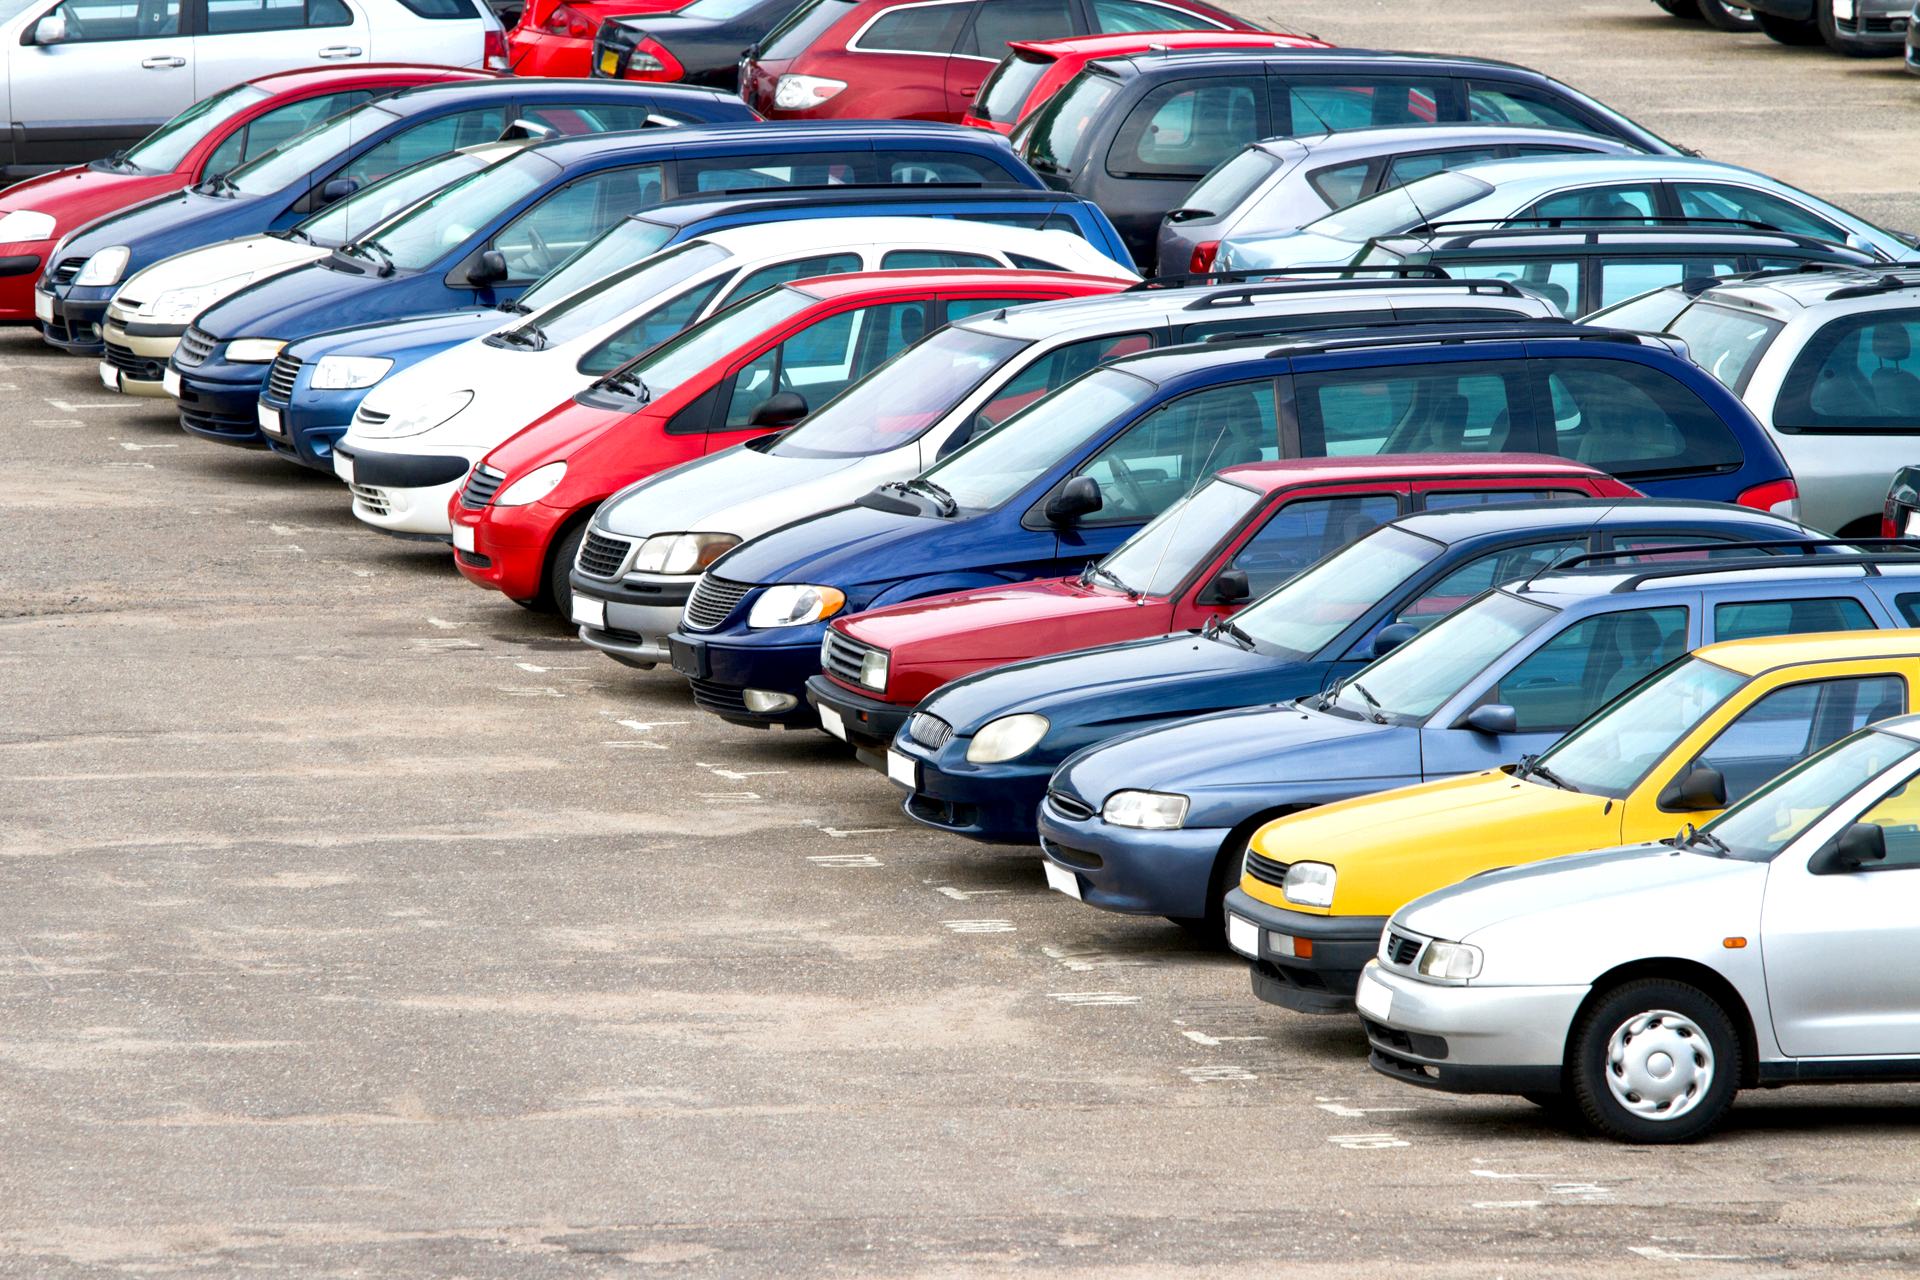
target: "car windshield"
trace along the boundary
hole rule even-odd
[[[1683,737],[1747,683],[1746,677],[1702,658],[1687,657],[1635,686],[1540,756],[1540,762],[1558,782],[1584,793],[1623,798]]]
[[[884,452],[914,441],[943,418],[990,375],[1031,345],[1030,340],[980,332],[964,327],[948,327],[906,349],[831,400],[768,451],[773,455],[801,458],[858,457]]]
[[[530,348],[558,345],[584,336],[674,291],[693,278],[732,256],[729,251],[708,241],[692,241],[666,251],[578,291],[528,317],[526,321],[503,334],[506,345]]]
[[[1119,82],[1109,75],[1087,70],[1081,72],[1061,91],[1034,113],[1027,137],[1027,158],[1034,167],[1048,172],[1063,173],[1070,170],[1082,145],[1087,128],[1118,91]]]
[[[1495,190],[1490,184],[1460,171],[1441,171],[1377,194],[1306,225],[1304,232],[1360,243],[1375,237],[1401,232],[1432,221]]]
[[[854,9],[854,0],[803,0],[774,26],[759,43],[760,58],[778,60],[794,58],[803,52],[832,25]]]
[[[622,377],[637,377],[654,397],[660,395],[720,361],[814,303],[814,298],[790,287],[782,286],[759,293],[726,309],[621,367]]]
[[[1561,611],[1496,590],[1462,607],[1342,682],[1331,706],[1366,719],[1384,717],[1389,723],[1421,722],[1473,678],[1526,637],[1546,625]]]
[[[1439,556],[1445,548],[1438,542],[1391,527],[1382,527],[1318,563],[1242,610],[1234,619],[1238,629],[1252,638],[1263,649],[1292,662],[1308,659]]]
[[[980,119],[1002,124],[1016,124],[1031,93],[1053,62],[1052,58],[1016,50],[990,74],[978,92],[972,113]]]
[[[1256,492],[1217,477],[1171,505],[1100,562],[1095,585],[1157,597],[1169,596],[1207,553],[1231,533],[1260,498]]]
[[[656,253],[672,239],[675,229],[646,219],[626,218],[583,247],[529,287],[519,300],[530,311],[551,305]]]
[[[265,195],[275,193],[313,172],[353,145],[389,126],[400,118],[373,101],[327,119],[228,174],[227,181],[242,195]]]
[[[292,237],[331,249],[361,236],[440,189],[486,167],[496,157],[483,153],[451,152],[403,169],[342,199],[295,226]]]
[[[1770,781],[1702,828],[1724,847],[1725,856],[1753,862],[1771,861],[1797,836],[1885,770],[1913,755],[1920,745],[1909,739],[1868,727],[1842,739]],[[1709,842],[1703,841],[1689,846],[1702,852],[1720,852]]]
[[[1684,289],[1667,286],[1654,289],[1592,312],[1581,318],[1581,322],[1636,332],[1656,333],[1664,331],[1674,318],[1690,305],[1691,297]]]
[[[534,152],[523,152],[448,186],[378,229],[377,237],[349,243],[344,252],[378,261],[383,258],[399,270],[424,270],[455,250],[463,248],[474,235],[521,199],[541,189],[564,172],[559,165]]]
[[[1249,146],[1225,161],[1204,178],[1181,202],[1183,208],[1199,211],[1195,216],[1225,216],[1237,208],[1261,183],[1281,166],[1282,160],[1258,146]]]
[[[1759,358],[1784,327],[1780,321],[1702,301],[1685,310],[1667,326],[1666,332],[1686,342],[1690,358],[1735,393],[1742,392]]]
[[[244,109],[271,96],[268,91],[249,84],[240,84],[201,100],[148,135],[124,154],[123,162],[146,172],[169,172],[175,169],[190,150],[220,125]]]
[[[1127,416],[1150,398],[1156,389],[1152,382],[1119,369],[1108,367],[1094,370],[1039,399],[922,474],[950,494],[958,508],[980,510],[998,507],[1103,429]]]

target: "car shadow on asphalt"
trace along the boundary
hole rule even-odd
[[[1814,1137],[1846,1131],[1896,1134],[1909,1140],[1920,1127],[1920,1090],[1898,1086],[1875,1087],[1903,1094],[1907,1102],[1865,1103],[1850,1099],[1818,1100],[1811,1089],[1743,1092],[1725,1121],[1706,1142],[1710,1145],[1751,1135],[1804,1134]],[[1405,1090],[1426,1133],[1480,1143],[1491,1137],[1514,1139],[1537,1138],[1558,1143],[1572,1136],[1599,1141],[1572,1117],[1507,1096],[1462,1097],[1448,1094],[1448,1105],[1420,1106],[1419,1090]]]

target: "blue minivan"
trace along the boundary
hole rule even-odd
[[[334,329],[288,343],[260,393],[258,404],[278,417],[279,435],[265,434],[266,444],[282,457],[317,469],[330,470],[332,445],[345,433],[358,406],[379,381],[464,341],[484,335],[517,315],[548,305],[666,247],[719,229],[777,221],[880,215],[951,217],[1075,233],[1131,271],[1132,261],[1113,226],[1098,207],[1080,197],[1024,188],[920,188],[898,184],[852,184],[802,193],[775,187],[723,196],[691,196],[631,214],[511,302],[484,309],[470,309]],[[323,359],[335,362],[327,369],[382,367],[377,375],[342,377],[319,367]]]
[[[373,100],[328,119],[247,164],[181,193],[163,196],[87,225],[62,241],[37,285],[36,307],[46,341],[69,352],[98,353],[102,347],[98,327],[113,293],[128,275],[168,256],[228,239],[285,229],[359,187],[433,155],[498,139],[507,129],[539,135],[602,133],[617,129],[744,121],[758,118],[736,98],[707,89],[678,86],[503,78],[416,87]]]
[[[1225,466],[1280,458],[1387,453],[1555,453],[1613,473],[1648,494],[1776,507],[1792,517],[1797,494],[1777,448],[1743,404],[1667,339],[1562,323],[1521,322],[1469,327],[1428,323],[1248,345],[1245,341],[1172,348],[1103,365],[1051,393],[905,484],[876,490],[853,505],[772,531],[725,554],[702,577],[668,646],[675,667],[691,679],[697,704],[736,723],[805,725],[813,713],[798,700],[816,670],[825,617],[944,592],[1071,573],[1102,556],[1203,479]]]

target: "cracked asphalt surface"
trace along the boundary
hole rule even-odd
[[[702,717],[668,673],[630,673],[576,644],[561,626],[463,583],[439,548],[389,540],[355,523],[334,480],[183,435],[162,405],[102,394],[91,367],[14,332],[0,337],[0,1275],[574,1276],[1278,1273],[1307,1276],[1912,1274],[1920,1089],[1889,1086],[1747,1094],[1721,1137],[1693,1149],[1640,1151],[1574,1136],[1522,1101],[1415,1094],[1368,1073],[1354,1022],[1289,1015],[1253,1000],[1241,965],[1158,921],[1110,917],[1048,894],[1030,851],[974,847],[908,825],[886,784],[815,734],[759,735]],[[1920,85],[1890,61],[1857,63],[1676,23],[1642,0],[1314,0],[1248,11],[1349,44],[1480,53],[1538,65],[1708,154],[1760,166],[1898,227],[1920,227],[1911,160],[1920,142]]]

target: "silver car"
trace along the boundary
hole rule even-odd
[[[1697,831],[1689,826],[1674,840],[1567,857],[1481,876],[1419,899],[1393,914],[1356,993],[1377,1071],[1410,1084],[1458,1092],[1519,1093],[1547,1106],[1565,1102],[1604,1135],[1637,1143],[1680,1142],[1701,1136],[1723,1118],[1740,1087],[1920,1079],[1920,748],[1920,716],[1903,716],[1855,732],[1775,779]]]

